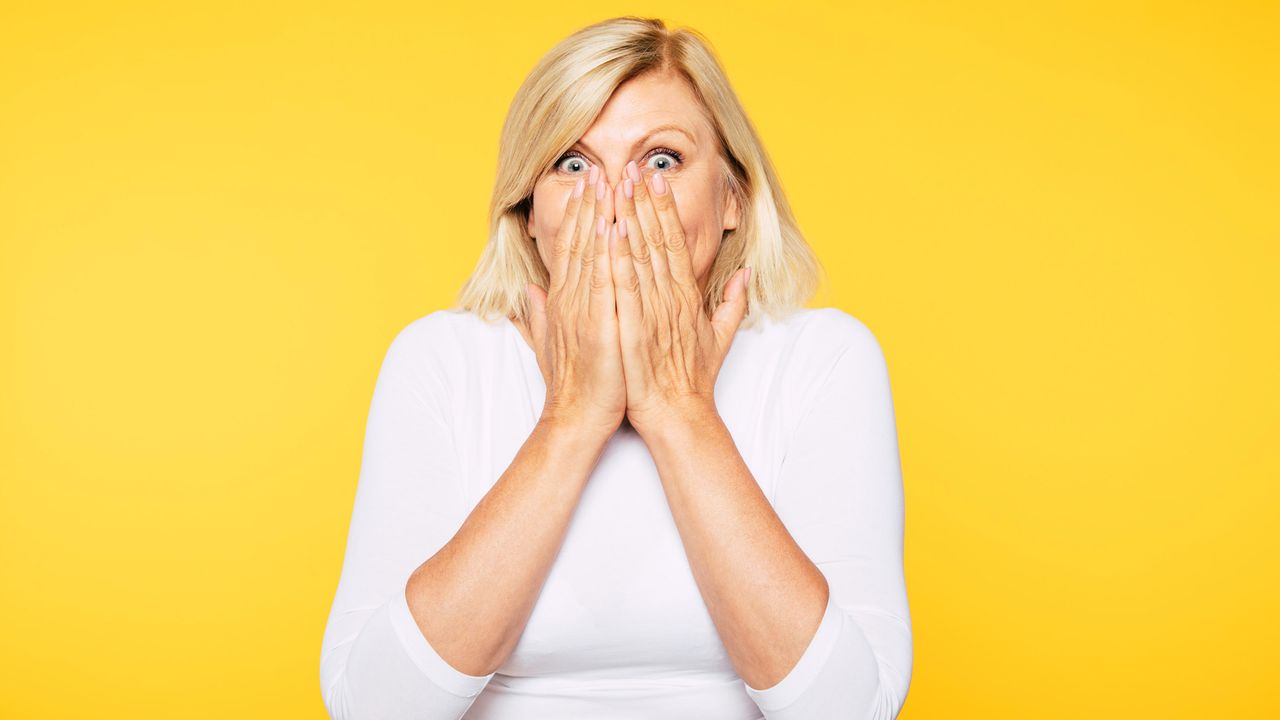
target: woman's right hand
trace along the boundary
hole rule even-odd
[[[547,389],[542,418],[573,423],[611,434],[621,424],[626,412],[626,395],[608,242],[617,228],[611,217],[613,192],[594,164],[585,183],[581,179],[571,194],[551,250],[550,287],[545,291],[530,282],[527,287],[530,303],[530,334]]]

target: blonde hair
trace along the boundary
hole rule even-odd
[[[529,309],[525,284],[530,281],[546,289],[550,278],[527,227],[534,187],[543,174],[587,131],[616,88],[629,79],[648,72],[676,72],[689,83],[720,142],[719,153],[727,185],[738,201],[740,219],[736,228],[725,233],[709,275],[703,304],[709,316],[722,301],[726,282],[745,264],[752,268],[747,316],[740,327],[752,327],[763,313],[780,318],[802,307],[818,288],[822,267],[799,229],[767,153],[705,37],[691,28],[668,29],[661,19],[626,16],[601,21],[574,32],[543,56],[514,95],[501,134],[496,179],[490,205],[490,236],[474,270],[458,294],[455,309],[470,311],[491,322],[498,315],[526,320]]]

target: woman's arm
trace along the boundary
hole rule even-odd
[[[586,482],[608,438],[566,420],[541,419],[507,470],[477,505],[453,539],[414,572],[407,585],[408,605],[425,635],[456,668],[475,674],[490,674],[505,661],[517,643],[559,549]]]
[[[463,715],[516,644],[558,550],[574,507],[609,435],[545,418],[539,422],[500,479],[472,510],[464,498],[442,379],[432,363],[431,348],[449,336],[448,317],[439,311],[412,323],[393,340],[381,367],[371,404],[360,473],[341,577],[325,631],[321,660],[323,703],[334,720],[394,719],[455,720]]]
[[[801,720],[838,717],[865,720],[889,720],[897,716],[905,700],[912,669],[912,634],[903,573],[903,490],[894,414],[886,364],[877,340],[861,322],[837,309],[823,308],[812,331],[839,341],[819,381],[809,387],[804,412],[787,446],[772,507],[761,491],[718,416],[673,425],[649,442],[698,585],[727,650],[749,693],[768,720]]]

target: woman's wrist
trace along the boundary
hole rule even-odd
[[[708,428],[723,422],[713,402],[708,403],[691,403],[668,409],[657,418],[632,418],[633,425],[646,443],[653,442],[676,443],[687,440],[695,440],[703,435]]]
[[[617,424],[611,424],[589,419],[577,414],[565,412],[557,412],[546,408],[538,421],[538,426],[544,429],[550,434],[558,436],[563,435],[586,441],[597,441],[602,445],[617,431]]]

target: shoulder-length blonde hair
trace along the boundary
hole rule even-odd
[[[625,16],[599,22],[572,33],[543,56],[519,88],[511,104],[501,134],[496,179],[490,206],[490,237],[473,272],[459,292],[455,308],[472,312],[491,322],[496,315],[526,319],[528,311],[527,282],[546,288],[550,278],[527,227],[535,183],[587,131],[618,85],[642,73],[675,71],[689,82],[720,142],[719,153],[724,176],[741,209],[738,226],[724,235],[707,284],[703,305],[710,315],[722,301],[725,285],[738,268],[751,266],[748,314],[741,327],[752,327],[763,313],[780,318],[802,307],[818,288],[822,267],[798,228],[776,173],[753,126],[737,98],[707,39],[693,28],[668,29],[661,19]]]

